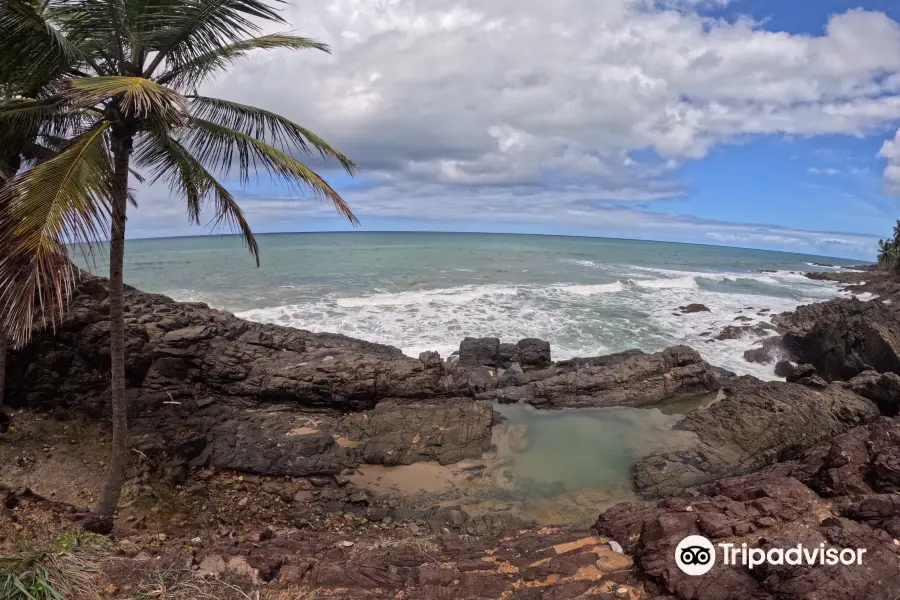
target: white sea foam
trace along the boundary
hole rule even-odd
[[[564,259],[560,262],[571,264],[575,264],[581,266],[595,268],[601,268],[604,266],[603,263],[595,262],[597,261],[578,259]]]
[[[615,293],[623,291],[624,287],[621,281],[617,281],[612,283],[587,285],[565,285],[555,286],[555,289],[567,293],[582,296],[591,296],[601,294]]]
[[[632,280],[632,283],[640,287],[654,289],[667,289],[671,288],[684,289],[696,289],[698,285],[695,275],[689,275],[680,277],[644,280]]]
[[[347,297],[339,297],[335,301],[338,306],[345,307],[380,306],[403,306],[434,302],[443,302],[457,304],[463,304],[484,296],[503,295],[517,295],[517,289],[512,287],[492,286],[463,286],[458,288],[420,291],[407,291],[396,293],[378,293],[365,296]]]
[[[311,330],[335,332],[399,347],[413,357],[426,350],[438,350],[444,357],[455,350],[465,336],[493,336],[509,343],[528,336],[550,340],[555,359],[604,354],[637,347],[649,352],[682,343],[695,347],[709,362],[743,374],[752,374],[765,379],[774,379],[773,366],[748,363],[742,354],[768,335],[750,335],[737,340],[709,341],[728,325],[751,325],[770,321],[771,315],[790,310],[798,305],[838,297],[836,284],[808,279],[795,272],[757,273],[712,273],[645,269],[621,268],[618,281],[593,284],[512,285],[508,284],[468,285],[439,289],[392,292],[380,291],[352,296],[329,295],[318,300],[247,311],[238,316]],[[689,303],[703,303],[711,311],[684,315],[676,308]],[[738,317],[751,318],[750,322],[734,321]]]

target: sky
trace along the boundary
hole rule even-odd
[[[274,110],[311,129],[353,159],[361,169],[353,179],[331,164],[309,161],[341,193],[362,223],[358,230],[475,231],[589,235],[741,246],[872,260],[878,238],[887,236],[900,213],[900,2],[893,0],[326,0],[292,0],[282,12],[292,31],[330,43],[333,53],[277,51],[258,53],[203,87],[201,92]],[[245,187],[227,180],[256,232],[352,230],[330,207],[282,189],[265,178]],[[137,185],[140,206],[129,218],[130,238],[195,235],[209,230],[188,224],[182,200],[159,183]]]

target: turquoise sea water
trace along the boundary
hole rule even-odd
[[[495,336],[506,342],[534,336],[550,340],[555,358],[603,354],[635,347],[652,352],[676,343],[687,343],[697,348],[708,360],[733,370],[771,377],[770,368],[744,362],[741,355],[755,339],[707,343],[707,338],[743,315],[759,322],[758,310],[766,308],[775,313],[838,295],[836,285],[808,280],[799,272],[820,269],[812,263],[852,264],[838,259],[734,248],[608,239],[518,235],[431,233],[356,233],[284,234],[259,236],[263,264],[258,270],[236,236],[132,240],[127,247],[126,282],[145,290],[164,293],[180,300],[202,301],[250,319],[321,331],[330,331],[397,346],[413,356],[424,350],[438,350],[446,357],[464,336]],[[689,302],[705,303],[712,312],[677,316],[672,311]]]

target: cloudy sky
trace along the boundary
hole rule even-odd
[[[331,43],[334,54],[263,52],[207,86],[203,92],[276,110],[325,137],[358,163],[362,171],[354,180],[326,165],[317,165],[354,208],[364,231],[403,230],[522,232],[609,236],[757,247],[871,259],[877,237],[888,234],[900,208],[900,3],[892,0],[293,0],[284,15],[295,31]],[[304,198],[292,198],[266,180],[244,190],[233,184],[257,232],[347,230],[329,208]],[[180,201],[158,185],[140,190],[141,205],[128,224],[133,237],[197,234],[205,231],[188,225]]]

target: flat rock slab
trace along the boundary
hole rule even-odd
[[[687,416],[676,428],[696,433],[698,440],[694,448],[684,451],[655,454],[638,461],[634,468],[634,482],[639,495],[646,498],[656,498],[683,493],[687,489],[716,481],[722,478],[749,473],[786,458],[798,451],[879,417],[879,409],[874,403],[837,384],[819,390],[796,384],[777,382],[762,382],[750,376],[733,380],[725,398]]]
[[[676,397],[715,391],[719,388],[719,382],[711,368],[696,351],[686,346],[676,346],[654,354],[648,354],[635,350],[596,358],[579,358],[560,362],[548,368],[532,371],[470,372],[470,380],[478,399],[498,401],[502,403],[524,402],[536,407],[551,409],[623,406],[638,407],[655,405]]]

